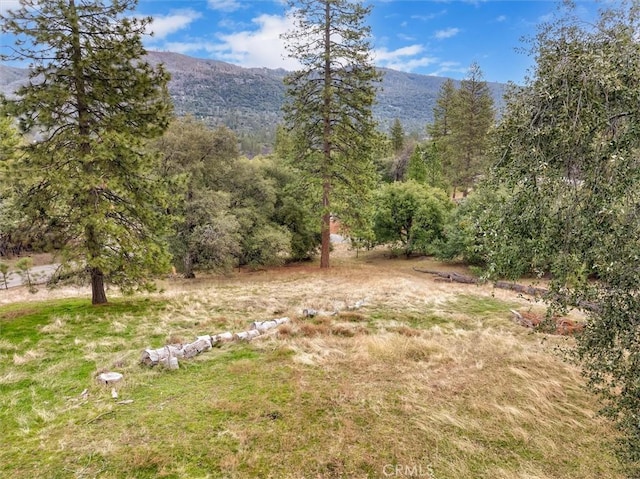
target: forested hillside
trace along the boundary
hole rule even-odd
[[[282,80],[287,72],[281,69],[253,68],[244,68],[224,62],[195,58],[171,52],[148,52],[148,58],[152,64],[163,63],[171,75],[169,89],[174,102],[175,112],[179,115],[190,113],[212,125],[223,124],[240,134],[248,132],[270,138],[281,117],[281,106],[284,99],[284,86]],[[440,88],[447,78],[407,73],[384,68],[382,88],[378,95],[378,102],[374,108],[374,115],[385,132],[395,118],[399,118],[407,132],[424,132],[425,125],[432,121],[433,108]],[[0,91],[9,95],[26,77],[26,70],[0,65]],[[497,108],[501,107],[505,84],[489,83]]]

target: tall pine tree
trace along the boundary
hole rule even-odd
[[[487,161],[488,133],[494,122],[493,100],[489,88],[477,63],[473,63],[469,69],[468,75],[462,82],[454,97],[450,118],[449,126],[451,133],[449,140],[451,167],[451,178],[454,189],[458,187],[462,189],[464,196],[467,196],[469,190],[473,184],[475,177],[485,171]]]
[[[396,118],[390,129],[390,137],[392,146],[395,154],[397,155],[401,153],[404,147],[405,143],[405,135],[404,130],[400,121],[398,118]]]
[[[450,183],[454,177],[452,153],[453,151],[452,142],[451,119],[457,94],[457,90],[452,79],[447,79],[441,86],[436,100],[436,104],[433,109],[433,123],[427,125],[427,133],[431,140],[431,152],[434,162],[438,164],[442,173],[446,173]]]
[[[161,67],[154,68],[144,61],[145,52],[140,39],[151,19],[132,17],[137,0],[118,0],[105,2],[100,0],[22,0],[20,8],[0,18],[3,32],[15,35],[18,40],[11,58],[30,61],[30,81],[17,91],[17,99],[5,100],[8,111],[18,120],[23,132],[33,134],[36,140],[26,146],[13,171],[12,181],[25,215],[34,223],[58,232],[63,241],[61,260],[66,277],[76,272],[90,279],[93,304],[106,303],[105,282],[116,284],[126,291],[151,287],[151,276],[167,267],[167,256],[157,234],[162,223],[160,214],[162,199],[158,185],[151,176],[155,160],[144,148],[144,140],[161,134],[167,126],[171,110],[166,89],[168,77]]]
[[[370,29],[364,22],[371,9],[358,2],[343,0],[295,0],[290,2],[296,27],[284,35],[289,55],[300,62],[302,68],[285,77],[288,101],[284,107],[286,122],[295,133],[296,164],[310,183],[310,191],[317,190],[321,199],[321,268],[329,268],[330,234],[330,215],[344,206],[345,213],[357,213],[348,216],[355,222],[363,220],[357,214],[373,183],[375,175],[370,149],[375,127],[371,111],[376,91],[375,84],[381,77],[372,64],[369,43]]]

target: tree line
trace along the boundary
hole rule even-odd
[[[320,255],[320,267],[330,267],[330,218],[337,215],[354,248],[386,244],[403,255],[429,254],[478,266],[487,279],[532,275],[550,280],[549,303],[554,311],[589,303],[587,325],[571,354],[582,366],[589,386],[602,397],[607,413],[625,434],[621,449],[630,467],[640,464],[640,339],[638,186],[640,182],[640,43],[640,2],[634,1],[605,6],[594,25],[578,22],[570,4],[556,21],[542,25],[529,46],[536,66],[524,85],[511,87],[499,122],[479,66],[474,63],[458,89],[449,81],[440,90],[432,124],[426,126],[424,138],[408,138],[397,120],[388,134],[378,131],[371,115],[380,77],[372,63],[367,16],[371,8],[350,0],[293,0],[294,28],[283,36],[289,52],[303,67],[285,77],[287,100],[273,153],[248,159],[239,155],[237,135],[225,127],[212,129],[191,118],[173,118],[165,70],[145,63],[141,38],[151,19],[131,16],[136,0],[65,2],[22,0],[19,8],[2,17],[2,31],[20,39],[9,57],[31,61],[30,80],[11,98],[2,98],[0,123],[1,251],[5,255],[18,245],[55,251],[62,265],[55,279],[60,282],[82,277],[91,283],[93,304],[106,303],[105,284],[114,284],[126,292],[153,288],[153,278],[168,271],[171,264],[190,278],[200,270],[222,270],[245,265],[257,267]]]

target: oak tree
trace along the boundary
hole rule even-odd
[[[559,309],[578,305],[587,311],[588,322],[584,332],[578,337],[577,355],[589,384],[605,401],[604,413],[613,418],[624,433],[623,449],[631,463],[640,464],[640,326],[640,274],[640,109],[640,46],[637,35],[640,30],[640,2],[633,2],[607,6],[594,25],[576,21],[571,10],[555,22],[543,25],[533,43],[536,67],[525,87],[512,90],[498,133],[498,162],[493,171],[494,188],[506,193],[494,231],[489,258],[492,270],[507,275],[522,272],[524,266],[540,274],[550,273],[552,277],[550,301]]]

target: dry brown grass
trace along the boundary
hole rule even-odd
[[[570,345],[572,339],[534,333],[511,322],[509,309],[531,309],[528,299],[492,287],[439,282],[412,269],[418,265],[427,269],[451,268],[425,260],[388,259],[382,249],[355,256],[342,245],[336,246],[331,270],[321,272],[315,264],[295,265],[258,272],[236,272],[225,277],[203,275],[194,281],[168,280],[161,285],[165,292],[151,297],[167,301],[166,307],[151,314],[104,318],[105,336],[74,337],[72,345],[84,361],[94,362],[98,371],[116,367],[127,377],[118,389],[121,398],[135,399],[129,406],[113,404],[108,389],[96,385],[92,377],[58,403],[38,404],[16,415],[17,438],[40,448],[39,462],[25,457],[13,446],[6,454],[15,477],[33,477],[44,457],[61,477],[181,477],[288,478],[387,477],[388,465],[403,466],[428,478],[494,479],[621,478],[620,468],[608,449],[616,434],[594,415],[598,404],[584,390],[579,371],[556,355],[556,345]],[[293,320],[250,344],[227,344],[183,363],[179,371],[141,368],[136,362],[142,348],[192,340],[196,335],[245,330],[252,321],[288,316]],[[13,386],[28,379],[46,385],[45,378],[78,367],[65,358],[27,376],[22,372],[68,334],[73,318],[53,317],[39,328],[40,342],[24,349],[0,339],[0,356],[15,364],[0,372],[0,386]],[[302,309],[314,309],[327,314],[303,319]],[[35,298],[54,298],[61,292],[40,292]],[[18,395],[6,399],[10,407],[18,407]],[[17,289],[2,297],[20,298],[23,293]],[[80,391],[89,386],[88,399],[79,398]],[[87,290],[76,290],[74,295],[87,295]]]

